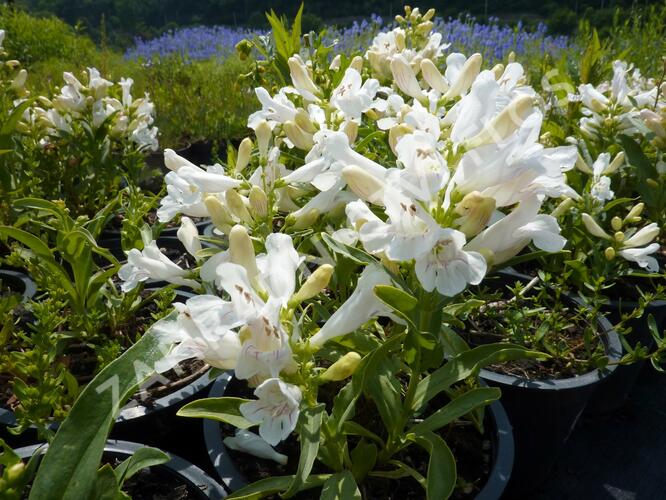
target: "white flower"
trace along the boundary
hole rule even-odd
[[[291,236],[279,233],[273,233],[268,235],[265,241],[266,253],[259,255],[256,259],[262,285],[272,298],[278,299],[281,304],[285,307],[295,291],[295,274],[297,269],[304,260],[294,248]]]
[[[266,120],[272,128],[277,124],[281,124],[287,121],[295,121],[296,109],[293,103],[286,97],[285,89],[281,89],[280,92],[273,97],[262,86],[255,88],[255,94],[262,105],[262,109],[250,115],[248,119],[248,127],[255,130],[260,122]]]
[[[198,295],[187,300],[186,304],[173,303],[179,315],[176,320],[162,320],[155,324],[153,328],[165,344],[175,343],[176,344],[166,356],[156,364],[156,371],[162,373],[171,369],[183,360],[194,358],[199,359],[211,366],[222,369],[234,369],[241,350],[241,344],[237,333],[231,329],[239,326],[242,322],[235,316],[232,304],[212,295]]]
[[[362,79],[360,73],[353,68],[348,68],[345,72],[343,79],[333,92],[330,99],[330,103],[342,113],[345,119],[360,122],[362,114],[372,108],[377,91],[379,88],[379,82],[374,79],[368,79],[362,84]]]
[[[437,232],[437,240],[430,252],[421,256],[416,259],[415,268],[416,274],[423,288],[429,292],[436,288],[442,295],[453,297],[465,289],[468,283],[477,285],[484,278],[487,267],[486,262],[482,255],[477,252],[463,250],[466,240],[465,235],[459,231],[448,228],[440,228]]]
[[[178,171],[179,167],[188,166],[194,168],[199,168],[188,160],[177,154],[174,150],[168,148],[164,150],[164,163],[167,168],[172,171]]]
[[[601,202],[607,201],[613,199],[614,193],[611,189],[611,179],[606,176],[601,176],[596,181],[592,187],[590,192],[592,197]]]
[[[127,261],[118,271],[119,278],[124,281],[120,288],[125,292],[132,290],[140,283],[149,279],[163,281],[196,289],[200,285],[194,280],[185,278],[191,272],[181,268],[160,251],[155,240],[153,240],[145,246],[143,251],[134,248],[129,251]]]
[[[651,255],[659,250],[660,246],[658,243],[653,243],[643,248],[626,248],[619,251],[619,255],[628,260],[637,263],[641,268],[645,268],[650,272],[655,273],[659,271],[659,264],[656,258]]]
[[[300,389],[294,385],[286,383],[278,378],[271,378],[266,380],[254,390],[254,394],[259,400],[241,404],[239,409],[241,413],[248,421],[259,424],[259,435],[269,444],[273,446],[286,439],[296,426],[300,411],[300,404],[302,396]]]
[[[237,429],[234,437],[228,436],[223,441],[224,445],[228,448],[255,456],[260,458],[274,461],[282,465],[286,465],[288,460],[287,456],[277,452],[264,439],[252,432],[242,429]]]
[[[379,316],[386,316],[395,319],[391,313],[391,309],[377,298],[374,292],[375,285],[391,285],[391,278],[380,266],[372,264],[366,267],[359,278],[355,289],[351,296],[336,310],[317,333],[310,338],[310,344],[319,347],[329,340],[333,338],[349,334],[357,329],[370,319]]]
[[[632,248],[640,246],[645,245],[651,242],[659,235],[660,231],[659,227],[657,223],[651,223],[637,231],[634,235],[627,239],[623,243],[623,248]]]

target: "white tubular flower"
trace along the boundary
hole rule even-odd
[[[179,170],[180,168],[185,166],[193,168],[199,168],[188,160],[178,155],[174,150],[168,148],[164,150],[164,162],[166,167],[170,170],[175,172]]]
[[[384,222],[377,218],[364,223],[359,230],[360,239],[367,251],[374,254],[383,253],[390,259],[396,261],[409,261],[430,252],[437,240],[439,225],[420,204],[392,189],[386,188],[384,197],[385,205],[385,211],[388,216],[388,221]]]
[[[296,89],[303,98],[310,102],[319,101],[318,97],[321,93],[321,91],[312,80],[310,76],[306,65],[298,55],[288,58],[288,64],[292,81]]]
[[[345,72],[343,79],[333,92],[330,99],[330,103],[341,112],[345,119],[360,122],[362,114],[373,107],[375,97],[379,87],[379,82],[374,79],[369,79],[362,83],[362,79],[360,74],[355,68],[348,68]]]
[[[95,68],[88,68],[88,87],[92,94],[95,99],[100,99],[106,96],[107,92],[107,89],[113,85],[113,83],[101,77],[100,72]]]
[[[122,76],[119,84],[122,89],[122,103],[123,107],[128,108],[132,105],[133,101],[131,94],[131,88],[134,82],[132,78],[124,78]]]
[[[639,267],[647,269],[649,272],[654,273],[659,272],[659,264],[656,258],[651,255],[659,250],[660,246],[658,243],[653,243],[643,248],[626,248],[619,251],[619,255],[625,259],[637,263]]]
[[[435,289],[442,295],[452,297],[464,290],[468,284],[479,284],[484,277],[487,269],[487,264],[483,256],[478,252],[462,250],[466,240],[465,235],[459,231],[448,228],[440,228],[437,232],[437,240],[431,251],[416,259],[415,268],[416,275],[424,289],[429,292]]]
[[[239,326],[241,322],[234,316],[232,304],[212,295],[198,295],[187,300],[186,304],[177,303],[173,304],[179,314],[176,320],[162,320],[157,323],[153,327],[164,344],[176,344],[166,356],[156,364],[156,371],[162,373],[171,369],[183,360],[195,358],[199,359],[211,366],[225,370],[234,369],[241,350],[241,343],[237,333],[231,329]]]
[[[262,109],[251,114],[248,120],[248,127],[256,131],[257,126],[261,121],[266,120],[272,128],[277,124],[281,124],[287,121],[295,121],[296,110],[295,106],[286,95],[283,89],[272,98],[267,90],[262,87],[257,87],[254,92],[262,106]]]
[[[194,280],[185,278],[191,272],[181,268],[160,251],[155,240],[153,240],[145,246],[143,252],[135,248],[129,251],[127,261],[118,271],[119,278],[124,282],[120,288],[125,292],[132,290],[141,282],[151,279],[162,281],[166,281],[173,284],[187,286],[194,289],[199,288],[199,284]]]
[[[256,260],[263,286],[272,298],[278,299],[283,306],[287,305],[295,290],[296,282],[295,277],[296,271],[304,259],[294,248],[291,236],[280,233],[270,233],[265,240],[266,254],[259,255]]]
[[[525,199],[509,214],[487,228],[465,245],[465,250],[479,252],[484,255],[490,264],[497,265],[502,263],[516,255],[532,240],[539,249],[549,252],[556,252],[562,249],[567,241],[560,234],[560,229],[555,218],[549,215],[539,214],[541,203],[537,196],[532,196]]]
[[[660,232],[659,226],[655,223],[651,223],[637,231],[634,235],[627,239],[623,243],[623,248],[632,248],[642,246],[652,242],[659,234]]]
[[[425,95],[419,84],[413,69],[407,60],[402,56],[398,55],[391,60],[390,67],[396,86],[405,94],[417,100],[422,99]]]
[[[259,435],[269,444],[274,446],[288,437],[294,429],[297,423],[300,411],[300,404],[302,397],[301,391],[297,386],[283,382],[278,378],[271,378],[266,380],[254,390],[254,394],[259,400],[241,404],[239,408],[241,413],[248,421],[259,424]]]
[[[248,164],[250,160],[253,145],[251,140],[248,136],[241,141],[239,147],[235,165],[234,168],[235,173],[239,173],[243,171]]]
[[[314,144],[312,134],[309,133],[300,128],[295,122],[288,121],[283,124],[284,133],[286,133],[287,137],[292,144],[299,149],[306,151],[310,150]]]
[[[593,178],[593,184],[590,192],[592,197],[602,203],[613,198],[615,193],[610,189],[611,185],[611,179],[605,175],[610,169],[610,153],[601,153],[594,163],[592,168]]]
[[[583,84],[579,86],[579,92],[583,105],[593,111],[598,113],[604,111],[609,106],[609,99],[600,92],[591,84]]]
[[[351,296],[333,314],[316,334],[310,338],[310,345],[320,347],[330,339],[349,334],[374,317],[381,316],[393,317],[390,309],[375,296],[374,289],[375,285],[391,285],[391,278],[379,265],[371,264],[364,269]]]
[[[288,457],[274,450],[265,440],[255,433],[242,429],[237,429],[234,437],[228,436],[223,441],[224,445],[230,449],[252,455],[259,458],[270,460],[282,465],[286,465],[288,461]]]
[[[183,216],[181,219],[181,225],[177,232],[177,236],[189,254],[196,258],[197,254],[202,248],[197,227],[190,218]]]

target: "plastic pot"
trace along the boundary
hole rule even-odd
[[[203,228],[202,236],[207,239],[215,241],[201,240],[202,247],[207,248],[215,248],[228,249],[228,239],[227,235],[217,233],[214,224],[209,221]]]
[[[512,429],[509,419],[500,402],[496,401],[488,407],[487,416],[488,422],[492,428],[491,440],[494,452],[492,468],[487,482],[477,496],[477,500],[496,500],[500,499],[511,477],[514,458],[514,445]],[[204,438],[210,460],[220,480],[228,491],[233,492],[247,485],[247,481],[238,470],[224,445],[219,422],[209,419],[203,419],[203,426]],[[217,378],[210,390],[209,397],[223,397],[232,376],[231,372],[227,372]]]
[[[3,286],[7,286],[14,292],[23,295],[23,303],[31,299],[36,294],[37,288],[35,282],[26,274],[20,271],[8,269],[0,269],[0,280],[3,284]]]
[[[188,491],[201,500],[217,500],[225,498],[227,494],[223,487],[198,467],[180,457],[167,452],[171,459],[167,462],[154,467],[167,472],[171,475],[176,476],[183,484],[188,486]],[[108,440],[104,448],[104,456],[107,460],[112,459],[124,460],[146,445],[117,440]],[[46,449],[47,445],[32,445],[15,450],[20,459],[27,459],[34,455],[38,450]]]
[[[501,401],[514,428],[515,452],[515,460],[511,483],[509,487],[509,498],[522,498],[544,481],[597,387],[617,369],[617,365],[609,365],[606,369],[593,371],[572,378],[560,379],[533,380],[521,377],[498,373],[483,368],[480,372],[480,376],[488,385],[500,388],[502,392]],[[619,360],[621,356],[621,344],[618,334],[604,317],[599,316],[597,320],[608,357],[611,362]],[[503,282],[530,279],[515,272],[502,272],[498,275]],[[570,296],[566,299],[581,305],[582,301]]]
[[[121,247],[121,231],[117,228],[107,228],[102,231],[98,245],[109,248],[109,245],[116,247]],[[180,226],[175,226],[171,227],[166,227],[161,230],[159,238],[168,237],[177,237],[177,232]],[[201,235],[204,230],[210,223],[209,219],[204,219],[194,223]]]
[[[629,365],[618,366],[616,370],[597,387],[588,404],[586,413],[592,415],[601,415],[611,413],[617,410],[625,404],[646,361],[640,361]],[[653,314],[659,331],[663,330],[666,319],[666,301],[658,300],[650,303],[646,308],[642,317],[631,320],[628,325],[633,330],[625,339],[632,347],[639,342],[644,346],[654,348],[655,342],[648,328],[648,316]],[[611,322],[616,323],[620,321],[622,314],[631,312],[638,307],[638,302],[619,300],[612,300],[601,308],[607,314]]]

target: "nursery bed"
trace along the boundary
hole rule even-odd
[[[605,417],[583,418],[567,443],[564,455],[560,458],[549,479],[534,496],[534,500],[602,499],[625,500],[651,500],[663,499],[666,486],[666,478],[663,473],[663,465],[666,460],[666,386],[663,381],[666,375],[658,373],[646,365],[627,403],[615,413]]]

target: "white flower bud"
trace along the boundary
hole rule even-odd
[[[267,158],[269,146],[272,135],[272,131],[269,124],[266,120],[262,120],[257,126],[255,132],[257,139],[258,147],[261,159]]]
[[[448,91],[448,84],[434,63],[429,59],[423,59],[420,64],[421,72],[424,79],[432,89],[442,94]]]
[[[526,95],[520,95],[512,100],[504,109],[489,122],[484,127],[477,135],[467,140],[465,144],[468,149],[475,148],[487,144],[498,143],[505,139],[519,128],[525,119],[533,111],[533,97]]]
[[[587,230],[591,235],[605,239],[611,240],[611,236],[603,230],[593,218],[589,214],[583,213],[581,217],[584,224]]]
[[[355,56],[351,61],[349,67],[354,69],[360,73],[362,72],[363,62],[363,58],[360,56]]]
[[[365,170],[355,165],[348,165],[342,169],[342,175],[351,190],[362,199],[371,203],[378,205],[384,205],[383,199],[385,183]]]
[[[249,193],[249,201],[250,207],[254,215],[259,218],[268,216],[268,198],[266,194],[260,187],[256,186],[252,186]]]
[[[605,170],[601,173],[604,175],[609,175],[615,172],[621,167],[624,162],[625,157],[625,153],[621,151],[615,157]]]
[[[228,235],[234,222],[232,217],[228,210],[216,196],[210,195],[204,198],[204,203],[208,212],[209,212],[211,219],[216,228],[226,234]]]
[[[478,191],[474,191],[467,194],[455,207],[455,211],[460,217],[456,221],[460,226],[458,229],[469,239],[481,232],[487,225],[495,209],[495,199],[491,197],[484,197]]]
[[[249,163],[252,151],[253,144],[251,139],[249,137],[245,137],[241,142],[238,149],[238,154],[236,159],[236,163],[234,169],[235,173],[239,173],[243,171]]]
[[[350,145],[354,143],[357,137],[358,131],[358,123],[351,121],[346,121],[342,129],[342,131],[347,135]]]
[[[283,124],[283,128],[290,141],[298,148],[302,150],[308,151],[313,148],[314,143],[313,136],[302,129],[293,121],[287,121]]]
[[[260,458],[274,461],[282,465],[286,465],[288,461],[288,457],[274,450],[269,443],[259,436],[249,431],[241,429],[237,429],[235,435],[227,437],[222,441],[227,448],[249,454]]]
[[[578,151],[575,165],[580,171],[589,175],[593,175],[593,171],[585,161]]]
[[[557,218],[558,218],[568,212],[568,210],[575,204],[573,199],[566,197],[563,201],[559,203],[557,207],[552,211],[551,216]]]
[[[306,66],[299,57],[292,56],[288,60],[288,65],[290,70],[290,74],[295,87],[298,89],[302,89],[314,95],[320,95],[320,90],[312,80]]]
[[[233,227],[229,233],[229,249],[231,262],[240,265],[245,268],[249,279],[253,282],[259,273],[257,266],[253,244],[245,227],[237,224]]]
[[[177,236],[179,240],[183,245],[188,253],[196,258],[197,254],[202,248],[197,227],[189,217],[182,216],[181,221],[181,225],[177,231]]]
[[[624,222],[626,222],[630,221],[635,218],[640,216],[643,211],[645,204],[641,202],[637,204],[632,207],[627,215],[624,220]]]
[[[341,63],[341,56],[342,55],[338,54],[332,59],[331,63],[329,66],[329,70],[333,71],[337,71],[340,69]]]
[[[390,63],[390,67],[393,75],[396,86],[405,94],[418,100],[423,97],[423,92],[419,84],[413,69],[409,63],[401,56],[397,56],[392,59]]]
[[[480,53],[475,53],[466,60],[456,80],[443,97],[447,99],[451,99],[464,94],[468,91],[474,81],[479,74],[482,62],[482,57]]]
[[[247,208],[243,198],[235,189],[230,189],[225,192],[225,202],[230,212],[242,221],[246,223],[252,223],[253,219]]]
[[[308,278],[298,291],[289,301],[289,306],[293,308],[304,301],[314,297],[326,289],[332,276],[334,269],[330,264],[323,264],[316,269]]]
[[[325,382],[330,381],[340,381],[352,376],[358,367],[362,359],[361,355],[355,352],[348,352],[334,363],[323,373],[319,377],[320,380]]]

